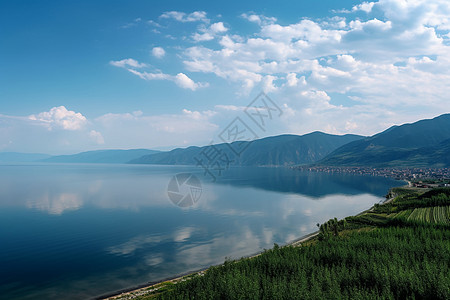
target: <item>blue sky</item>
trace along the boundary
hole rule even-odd
[[[257,135],[263,136],[287,133],[302,134],[316,130],[337,134],[352,133],[370,135],[393,125],[435,116],[449,111],[450,73],[450,3],[445,0],[383,0],[373,2],[351,1],[272,1],[228,1],[225,5],[208,1],[3,1],[0,10],[0,151],[41,152],[56,154],[107,148],[145,148],[166,149],[219,142],[217,136],[237,116],[245,116],[243,109],[263,90],[284,112]]]

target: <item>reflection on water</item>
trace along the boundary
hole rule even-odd
[[[107,292],[161,279],[223,262],[226,257],[236,258],[256,253],[277,243],[284,244],[315,230],[316,223],[357,213],[380,201],[389,188],[402,183],[382,178],[336,174],[307,173],[280,168],[232,168],[213,185],[197,168],[164,166],[94,165],[19,165],[15,166],[0,166],[0,288],[0,294],[7,298],[30,299],[63,298],[68,299],[90,298]],[[182,209],[172,204],[167,195],[167,184],[174,174],[193,171],[202,182],[202,196],[195,206]]]
[[[48,213],[53,214],[59,215],[68,210],[74,210],[78,209],[83,205],[82,200],[77,194],[71,193],[63,193],[50,196],[48,192],[36,199],[31,199],[26,202],[26,207],[31,208],[35,208],[39,210],[47,211]]]

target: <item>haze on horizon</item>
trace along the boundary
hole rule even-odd
[[[74,3],[22,1],[11,1],[0,4],[0,67],[0,151],[37,152],[60,154],[99,149],[132,148],[165,149],[218,142],[217,136],[262,90],[284,111],[259,137],[288,133],[303,134],[318,130],[326,133],[372,135],[391,126],[434,117],[450,111],[450,2],[446,0],[382,0],[373,2],[351,1],[322,1],[320,6],[309,1],[265,3],[229,1],[226,6],[205,1],[156,3],[147,1],[94,1],[82,1]]]

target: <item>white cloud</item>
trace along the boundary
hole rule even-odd
[[[228,31],[228,27],[227,29],[224,25],[223,22],[218,22],[216,23],[215,23],[210,26],[210,30],[215,33],[222,33]]]
[[[162,27],[160,24],[153,20],[148,20],[147,23],[148,24],[159,28]]]
[[[179,73],[175,76],[174,80],[177,85],[181,87],[186,89],[190,89],[194,91],[199,88],[206,87],[209,85],[206,83],[197,83],[195,82],[186,75],[183,73]]]
[[[107,142],[108,147],[113,148],[147,148],[190,145],[198,144],[203,145],[207,143],[213,138],[213,134],[218,130],[218,127],[212,120],[216,113],[212,111],[199,111],[184,109],[178,114],[150,115],[131,113],[115,114],[109,113],[95,119],[93,122],[101,132]],[[133,132],[132,136],[129,132]]]
[[[33,152],[53,154],[63,154],[79,152],[89,149],[96,149],[106,144],[100,130],[96,128],[96,124],[93,120],[89,120],[81,113],[68,110],[63,106],[51,108],[49,111],[39,113],[24,117],[20,116],[14,116],[0,115],[0,149],[4,151],[24,152]]]
[[[101,133],[95,130],[91,130],[89,133],[90,138],[97,144],[101,145],[105,144],[104,138],[103,137]]]
[[[288,73],[286,76],[286,86],[291,87],[295,87],[299,85],[299,82],[301,85],[305,85],[307,84],[305,78],[305,76],[301,76],[300,78],[297,78],[297,74],[295,73]]]
[[[85,124],[87,123],[87,119],[81,113],[77,113],[73,111],[68,111],[63,105],[58,107],[54,107],[47,112],[42,112],[36,115],[30,115],[29,118],[30,120],[39,122],[46,126],[50,130],[54,128],[61,128],[65,130],[77,130],[82,129]]]
[[[375,3],[376,2],[364,2],[360,4],[353,7],[352,10],[353,11],[363,11],[367,13],[369,13],[371,12],[373,7]]]
[[[205,22],[209,22],[209,19],[205,16],[207,16],[206,12],[202,11],[195,11],[189,14],[187,14],[183,12],[175,11],[164,12],[160,17],[160,18],[171,19],[173,19],[180,22],[199,22],[197,21]]]
[[[210,142],[219,127],[213,120],[218,112],[209,110],[201,111],[189,109],[183,109],[178,114],[147,115],[141,111],[135,111],[131,113],[114,114],[108,113],[97,118],[88,120],[79,113],[69,112],[59,106],[47,112],[24,117],[0,115],[0,147],[2,151],[36,152],[54,154],[70,154],[87,150],[104,149],[115,149],[148,148],[175,146],[203,145]],[[80,120],[83,125],[79,124]]]
[[[118,61],[110,61],[110,64],[117,67],[128,68],[126,67],[141,68],[146,67],[147,65],[143,63],[140,63],[134,59],[128,58],[129,59],[125,59]]]
[[[115,66],[124,68],[133,74],[144,80],[152,81],[153,80],[165,80],[172,81],[180,87],[185,89],[189,89],[193,91],[198,90],[196,89],[207,87],[209,83],[195,82],[184,73],[179,73],[175,76],[159,72],[151,73],[153,72],[140,71],[136,70],[130,67],[139,68],[146,65],[139,62],[133,59],[127,59],[112,63]]]
[[[259,15],[251,13],[247,14],[248,13],[245,13],[241,14],[241,17],[248,20],[249,21],[255,23],[259,25],[264,24],[270,24],[275,22],[278,20],[274,17],[267,17],[263,15]]]
[[[142,79],[147,80],[170,80],[173,78],[170,75],[162,73],[157,73],[141,72],[136,70],[130,69],[126,69],[131,73],[136,75]]]
[[[137,67],[125,66],[129,71],[146,80],[171,80],[184,89],[195,90],[206,85],[192,80],[193,72],[210,74],[228,82],[238,96],[247,96],[261,89],[269,93],[282,104],[286,112],[282,117],[285,126],[291,133],[304,133],[315,130],[323,130],[336,133],[354,132],[364,134],[372,134],[396,123],[409,122],[434,116],[450,110],[448,99],[450,92],[450,51],[449,47],[450,27],[450,2],[446,0],[417,0],[411,1],[382,0],[371,2],[364,2],[340,11],[346,13],[345,18],[338,14],[320,19],[301,19],[290,24],[278,22],[276,18],[252,13],[241,14],[241,17],[257,25],[257,29],[252,32],[239,35],[227,29],[226,22],[206,21],[206,13],[195,16],[179,12],[170,12],[161,17],[186,22],[197,20],[201,22],[193,33],[180,39],[187,43],[179,45],[181,59],[185,69],[177,75],[171,75],[160,72],[144,72]],[[235,102],[231,105],[216,104],[215,108],[219,115],[237,111],[243,107]],[[195,116],[184,111],[183,117]],[[209,42],[192,46],[192,42]]]
[[[309,90],[307,91],[305,91],[301,92],[301,95],[308,98],[315,100],[320,100],[328,102],[331,98],[329,97],[325,91]]]
[[[273,92],[277,90],[277,88],[274,84],[274,80],[278,79],[277,78],[277,77],[271,75],[267,75],[263,77],[262,81],[263,87],[262,87],[264,92],[266,93]]]
[[[164,57],[166,52],[165,51],[162,47],[154,47],[152,50],[152,55],[157,58],[161,58]]]
[[[215,109],[219,110],[232,111],[242,111],[247,107],[243,106],[227,105],[222,105],[218,104],[220,105],[215,105]]]
[[[197,42],[208,41],[212,40],[217,36],[228,31],[228,30],[229,29],[224,26],[223,22],[217,22],[207,27],[203,25],[198,27],[200,32],[195,33],[192,35],[192,39]]]
[[[276,18],[264,21],[260,15],[244,13],[243,17],[260,25],[260,31],[246,36],[223,36],[215,46],[196,46],[185,49],[183,63],[190,72],[210,73],[238,85],[238,94],[246,95],[258,88],[273,93],[275,97],[287,103],[296,116],[309,116],[326,115],[322,122],[310,121],[318,128],[342,133],[352,129],[364,134],[370,134],[383,129],[397,120],[414,121],[417,115],[426,118],[450,110],[450,104],[447,99],[450,89],[446,82],[450,82],[450,49],[444,37],[449,36],[450,1],[404,1],[382,0],[374,3],[367,2],[354,7],[352,11],[362,11],[367,14],[358,17],[351,15],[345,19],[337,16],[322,20],[303,19],[296,23],[284,25],[276,24]],[[346,119],[352,114],[358,117],[348,122],[341,122],[339,118]],[[386,120],[382,124],[375,121],[377,117]],[[372,119],[373,123],[366,123],[364,119]],[[376,19],[371,13],[377,12]],[[370,117],[370,111],[375,111]]]
[[[203,33],[194,33],[192,37],[194,41],[200,42],[203,41],[209,41],[214,39],[214,36],[211,34],[207,32]]]

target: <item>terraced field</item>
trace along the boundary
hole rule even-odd
[[[431,223],[444,224],[450,224],[450,206],[436,206],[434,207],[415,208],[408,216],[407,215],[410,210],[407,210],[399,213],[396,217],[407,217],[407,220],[420,221]]]

